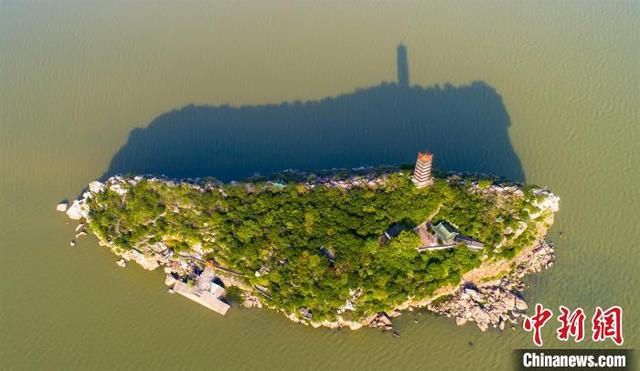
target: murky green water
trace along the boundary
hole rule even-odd
[[[522,331],[482,333],[473,326],[456,327],[452,321],[427,314],[408,314],[398,321],[399,340],[374,330],[344,331],[317,330],[293,324],[280,315],[264,310],[234,310],[224,319],[178,297],[166,294],[161,273],[117,268],[112,255],[89,238],[73,249],[67,245],[75,227],[53,209],[60,199],[75,196],[89,181],[115,169],[147,165],[163,154],[196,145],[205,164],[193,167],[194,158],[161,158],[168,172],[217,169],[224,154],[206,155],[206,141],[197,142],[193,133],[176,146],[154,140],[153,131],[139,131],[145,147],[129,137],[130,130],[155,122],[159,115],[192,103],[245,105],[325,98],[395,80],[395,46],[402,41],[408,46],[411,82],[433,90],[433,84],[454,84],[453,92],[463,92],[474,81],[481,81],[495,93],[475,95],[469,115],[459,113],[460,102],[441,105],[437,118],[453,117],[481,124],[492,121],[486,112],[506,112],[501,133],[507,133],[510,143],[484,141],[479,156],[471,156],[466,145],[457,152],[444,145],[440,163],[452,168],[491,167],[506,155],[515,159],[508,167],[494,167],[505,175],[519,165],[528,182],[548,185],[563,198],[551,238],[557,245],[558,263],[550,271],[532,278],[527,300],[552,305],[582,306],[590,313],[596,305],[624,307],[625,348],[639,346],[638,256],[640,196],[640,72],[640,2],[432,2],[371,4],[362,2],[293,3],[268,1],[219,4],[135,4],[131,2],[43,4],[0,3],[0,212],[1,254],[0,368],[94,369],[165,368],[202,368],[463,369],[471,367],[510,369],[512,349],[531,346],[530,335]],[[430,146],[434,139],[422,131],[403,144],[403,129],[421,127],[424,112],[408,110],[405,96],[396,111],[377,108],[385,120],[404,115],[389,127],[386,143],[378,130],[368,134],[365,114],[354,115],[358,125],[350,135],[375,136],[377,152],[365,146],[357,152],[338,152],[338,136],[302,131],[295,151],[281,156],[259,140],[273,127],[286,135],[288,126],[314,118],[314,105],[288,111],[285,107],[265,115],[274,126],[248,127],[244,133],[232,127],[225,138],[246,137],[238,142],[238,166],[249,172],[247,158],[261,159],[259,170],[283,167],[291,159],[298,168],[334,164],[337,159],[320,157],[317,148],[304,157],[300,143],[327,146],[351,165],[366,160],[378,163],[408,161],[423,135]],[[175,125],[189,121],[182,110],[164,137],[181,132]],[[553,326],[546,326],[544,332],[548,347],[568,347],[553,341]],[[335,116],[327,115],[313,125],[315,131]],[[286,152],[286,143],[274,140],[274,148]],[[348,126],[349,108],[338,116]],[[111,158],[120,150],[123,157],[114,165]]]

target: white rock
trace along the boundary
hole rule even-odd
[[[471,297],[474,301],[479,302],[477,301],[482,301],[484,300],[484,296],[482,294],[475,290],[471,288],[465,288],[464,291],[463,297],[464,299],[464,294],[466,294]]]
[[[383,323],[385,325],[392,325],[392,323],[388,316],[385,314],[381,314],[378,318],[382,324]]]
[[[68,217],[74,220],[79,220],[84,217],[86,218],[88,216],[89,210],[88,205],[82,203],[78,200],[74,200],[73,204],[67,209],[66,213]]]
[[[64,212],[66,211],[68,206],[68,202],[64,201],[63,201],[56,206],[56,210],[59,212]]]
[[[117,259],[116,264],[122,268],[126,268],[127,264],[125,259],[122,258],[118,260]]]
[[[93,182],[89,183],[89,189],[91,192],[92,193],[100,193],[104,191],[105,187],[106,186],[102,183],[98,181],[91,181]]]
[[[133,260],[145,269],[149,270],[153,270],[159,267],[158,259],[155,255],[149,256],[143,254],[135,250],[130,250],[123,253],[121,256],[127,260]]]
[[[542,210],[548,209],[554,212],[559,211],[559,204],[560,198],[556,195],[546,190],[534,190],[534,195],[538,196],[543,194],[544,198],[541,202],[535,201],[532,204]]]
[[[165,285],[170,287],[172,286],[176,283],[176,279],[170,274],[167,274],[166,277],[165,281]]]
[[[526,310],[528,307],[527,303],[523,300],[519,298],[516,298],[515,307],[516,309],[521,310]]]
[[[160,241],[151,245],[149,245],[149,247],[152,251],[160,253],[167,249],[167,246],[163,243],[165,242]]]
[[[129,191],[125,188],[123,188],[121,184],[117,183],[113,184],[112,183],[109,187],[110,190],[116,193],[121,196],[125,195]]]

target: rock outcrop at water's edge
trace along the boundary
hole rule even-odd
[[[442,300],[430,303],[426,306],[430,311],[454,318],[457,325],[462,325],[469,321],[474,321],[482,331],[486,331],[490,326],[498,327],[502,330],[507,326],[515,327],[519,318],[528,309],[528,305],[520,295],[525,286],[521,278],[528,274],[539,272],[552,266],[555,255],[552,246],[543,240],[539,240],[537,245],[525,251],[516,258],[514,262],[515,268],[501,278],[485,282],[477,282],[465,281],[449,296]]]
[[[348,320],[338,313],[335,321],[314,321],[309,313],[302,316],[296,313],[284,313],[293,321],[316,327],[322,326],[332,328],[348,327],[353,330],[367,326],[389,331],[393,330],[393,319],[401,315],[403,311],[421,308],[453,318],[459,326],[474,321],[483,332],[492,327],[502,329],[515,326],[528,307],[521,294],[525,287],[522,280],[526,275],[539,272],[552,266],[555,256],[552,245],[544,240],[547,228],[553,223],[553,212],[557,212],[559,198],[546,190],[538,189],[534,191],[542,197],[534,217],[539,217],[544,210],[550,211],[538,224],[534,243],[521,251],[512,259],[486,260],[477,268],[465,273],[458,284],[439,288],[432,296],[423,298],[411,298],[389,311],[376,313],[357,321]],[[166,274],[165,284],[171,289],[178,277],[194,276],[200,256],[197,252],[188,256],[174,254],[161,243],[124,251],[116,246],[108,237],[96,234],[100,245],[108,247],[118,256],[117,265],[124,268],[128,262],[134,261],[148,271],[163,266]],[[182,181],[138,176],[131,178],[114,176],[104,182],[92,181],[87,191],[64,210],[60,207],[58,211],[65,212],[69,218],[80,221],[77,231],[81,237],[92,220],[88,201],[95,195],[107,189],[122,196],[127,194],[126,183],[133,184],[143,179],[177,184]],[[266,294],[258,287],[249,285],[230,270],[214,266],[217,276],[228,286],[238,287],[242,292],[243,306],[247,308],[266,306],[280,311],[261,298]],[[354,187],[363,187],[375,189],[385,183],[384,176],[358,177],[339,181],[330,180],[322,185],[342,189]],[[475,185],[480,193],[514,192],[514,189],[497,185],[481,189]],[[190,185],[196,187],[216,187],[217,183],[210,184],[198,183],[200,179],[187,179]],[[353,290],[351,299],[345,305],[346,311],[357,301],[358,290]],[[306,183],[306,187],[314,187],[319,184],[315,183]]]

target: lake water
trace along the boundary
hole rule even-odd
[[[558,262],[551,270],[529,279],[528,302],[583,307],[590,314],[596,306],[622,305],[626,348],[640,345],[639,253],[640,167],[640,3],[634,1],[528,2],[497,1],[399,2],[372,5],[364,2],[291,3],[278,1],[201,4],[110,2],[74,2],[31,4],[0,2],[0,266],[0,368],[95,369],[165,368],[368,369],[511,369],[512,349],[532,347],[531,335],[521,330],[482,333],[472,325],[457,328],[451,319],[410,312],[397,321],[400,339],[369,329],[354,332],[307,328],[269,310],[232,310],[226,318],[165,292],[162,273],[116,267],[114,256],[88,238],[69,248],[74,225],[54,210],[60,199],[75,197],[91,179],[118,172],[154,172],[180,176],[208,174],[226,179],[292,167],[305,169],[412,162],[417,148],[430,147],[436,154],[436,163],[443,169],[483,171],[548,186],[563,199],[550,238],[557,247]],[[410,83],[421,86],[403,90],[382,81],[395,82],[395,48],[400,41],[408,46]],[[554,340],[554,324],[542,331],[547,347],[569,347]],[[587,340],[579,347],[597,347]]]

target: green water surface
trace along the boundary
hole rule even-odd
[[[624,307],[625,348],[639,346],[640,316],[639,282],[640,200],[640,3],[636,1],[506,1],[324,2],[255,1],[198,3],[113,1],[24,3],[0,0],[0,369],[316,369],[511,369],[512,349],[532,346],[531,335],[521,330],[481,333],[473,324],[457,328],[452,320],[428,314],[409,313],[397,321],[400,339],[369,329],[357,331],[314,329],[289,322],[284,316],[268,310],[233,310],[224,318],[165,291],[162,273],[116,267],[114,257],[90,238],[69,247],[75,225],[54,210],[58,201],[76,196],[88,182],[104,174],[134,128],[145,127],[162,114],[189,104],[241,105],[315,99],[339,95],[395,79],[395,46],[402,41],[408,46],[411,83],[427,87],[449,83],[458,88],[478,80],[495,90],[509,118],[508,137],[527,181],[548,186],[563,199],[550,238],[557,247],[557,263],[549,272],[529,278],[526,299],[557,309],[557,305],[582,306],[590,314],[596,305]],[[404,143],[397,141],[385,145],[376,161],[412,159]],[[545,347],[598,347],[589,340],[575,346],[554,341],[554,323],[544,328]],[[241,154],[258,159],[270,158],[262,151],[251,152],[252,143],[261,137],[249,129]],[[188,148],[178,145],[159,148],[154,154]],[[356,153],[345,162],[358,163]]]

